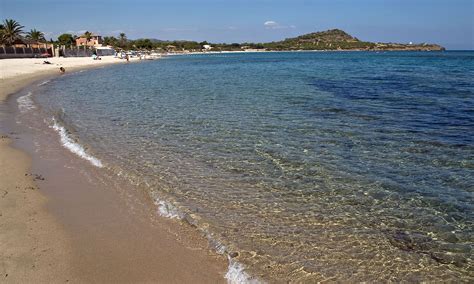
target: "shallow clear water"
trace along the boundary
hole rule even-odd
[[[109,67],[63,77],[41,87],[33,99],[104,165],[141,187],[146,187],[154,198],[174,206],[160,210],[166,215],[185,218],[230,252],[239,251],[238,261],[244,264],[250,274],[268,280],[384,280],[407,281],[454,279],[473,280],[474,97],[474,52],[396,52],[384,53],[338,52],[334,53],[275,53],[198,55],[167,58],[163,60]]]

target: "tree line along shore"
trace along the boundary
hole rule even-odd
[[[128,39],[125,33],[120,33],[117,37],[111,36],[100,37],[102,46],[109,46],[117,50],[151,50],[167,52],[171,52],[188,51],[192,52],[207,51],[234,51],[251,50],[260,51],[264,50],[273,51],[319,50],[356,50],[379,51],[400,50],[441,51],[446,49],[438,44],[422,43],[377,43],[360,40],[339,29],[332,29],[325,31],[311,33],[278,41],[263,43],[253,43],[249,42],[241,43],[210,43],[206,41],[201,42],[184,40],[177,40],[171,41],[146,38],[136,39]],[[24,27],[18,22],[12,19],[5,19],[0,26],[0,44],[6,46],[13,45],[18,42],[31,41],[48,43],[55,46],[76,47],[79,39],[83,39],[82,44],[86,46],[90,46],[90,42],[97,36],[88,31],[81,35],[76,35],[65,33],[58,36],[56,40],[46,40],[44,33],[36,29],[32,29],[28,32],[24,32]]]

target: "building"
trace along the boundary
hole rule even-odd
[[[96,46],[102,46],[102,41],[103,43],[102,36],[94,34],[91,34],[91,36],[89,40],[87,39],[85,35],[81,35],[80,37],[76,38],[76,46],[87,46],[91,47]]]
[[[0,45],[0,59],[9,58],[27,58],[46,57],[50,57],[54,55],[54,49],[53,44],[45,42],[41,42],[22,38],[17,38],[11,46]]]
[[[169,52],[175,52],[177,48],[175,48],[177,47],[173,45],[169,45],[167,46],[166,47],[166,51]]]
[[[17,48],[44,48],[48,49],[49,48],[53,48],[53,44],[45,41],[42,42],[24,38],[19,38],[15,40],[12,45],[13,46]]]

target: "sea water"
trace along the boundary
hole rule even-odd
[[[157,215],[185,220],[202,231],[219,252],[229,254],[230,270],[227,277],[234,280],[295,281],[341,280],[368,281],[473,280],[474,114],[474,52],[288,52],[197,55],[168,57],[162,60],[120,65],[65,76],[38,87],[37,94],[19,101],[23,108],[32,108],[31,98],[45,111],[49,125],[58,130],[58,138],[75,145],[76,154],[103,168],[117,173],[146,190],[155,201]]]

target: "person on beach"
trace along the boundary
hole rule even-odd
[[[129,62],[129,56],[130,55],[126,54],[126,61]]]
[[[65,73],[65,68],[64,67],[60,67],[59,69],[60,73],[63,73],[61,74]]]

